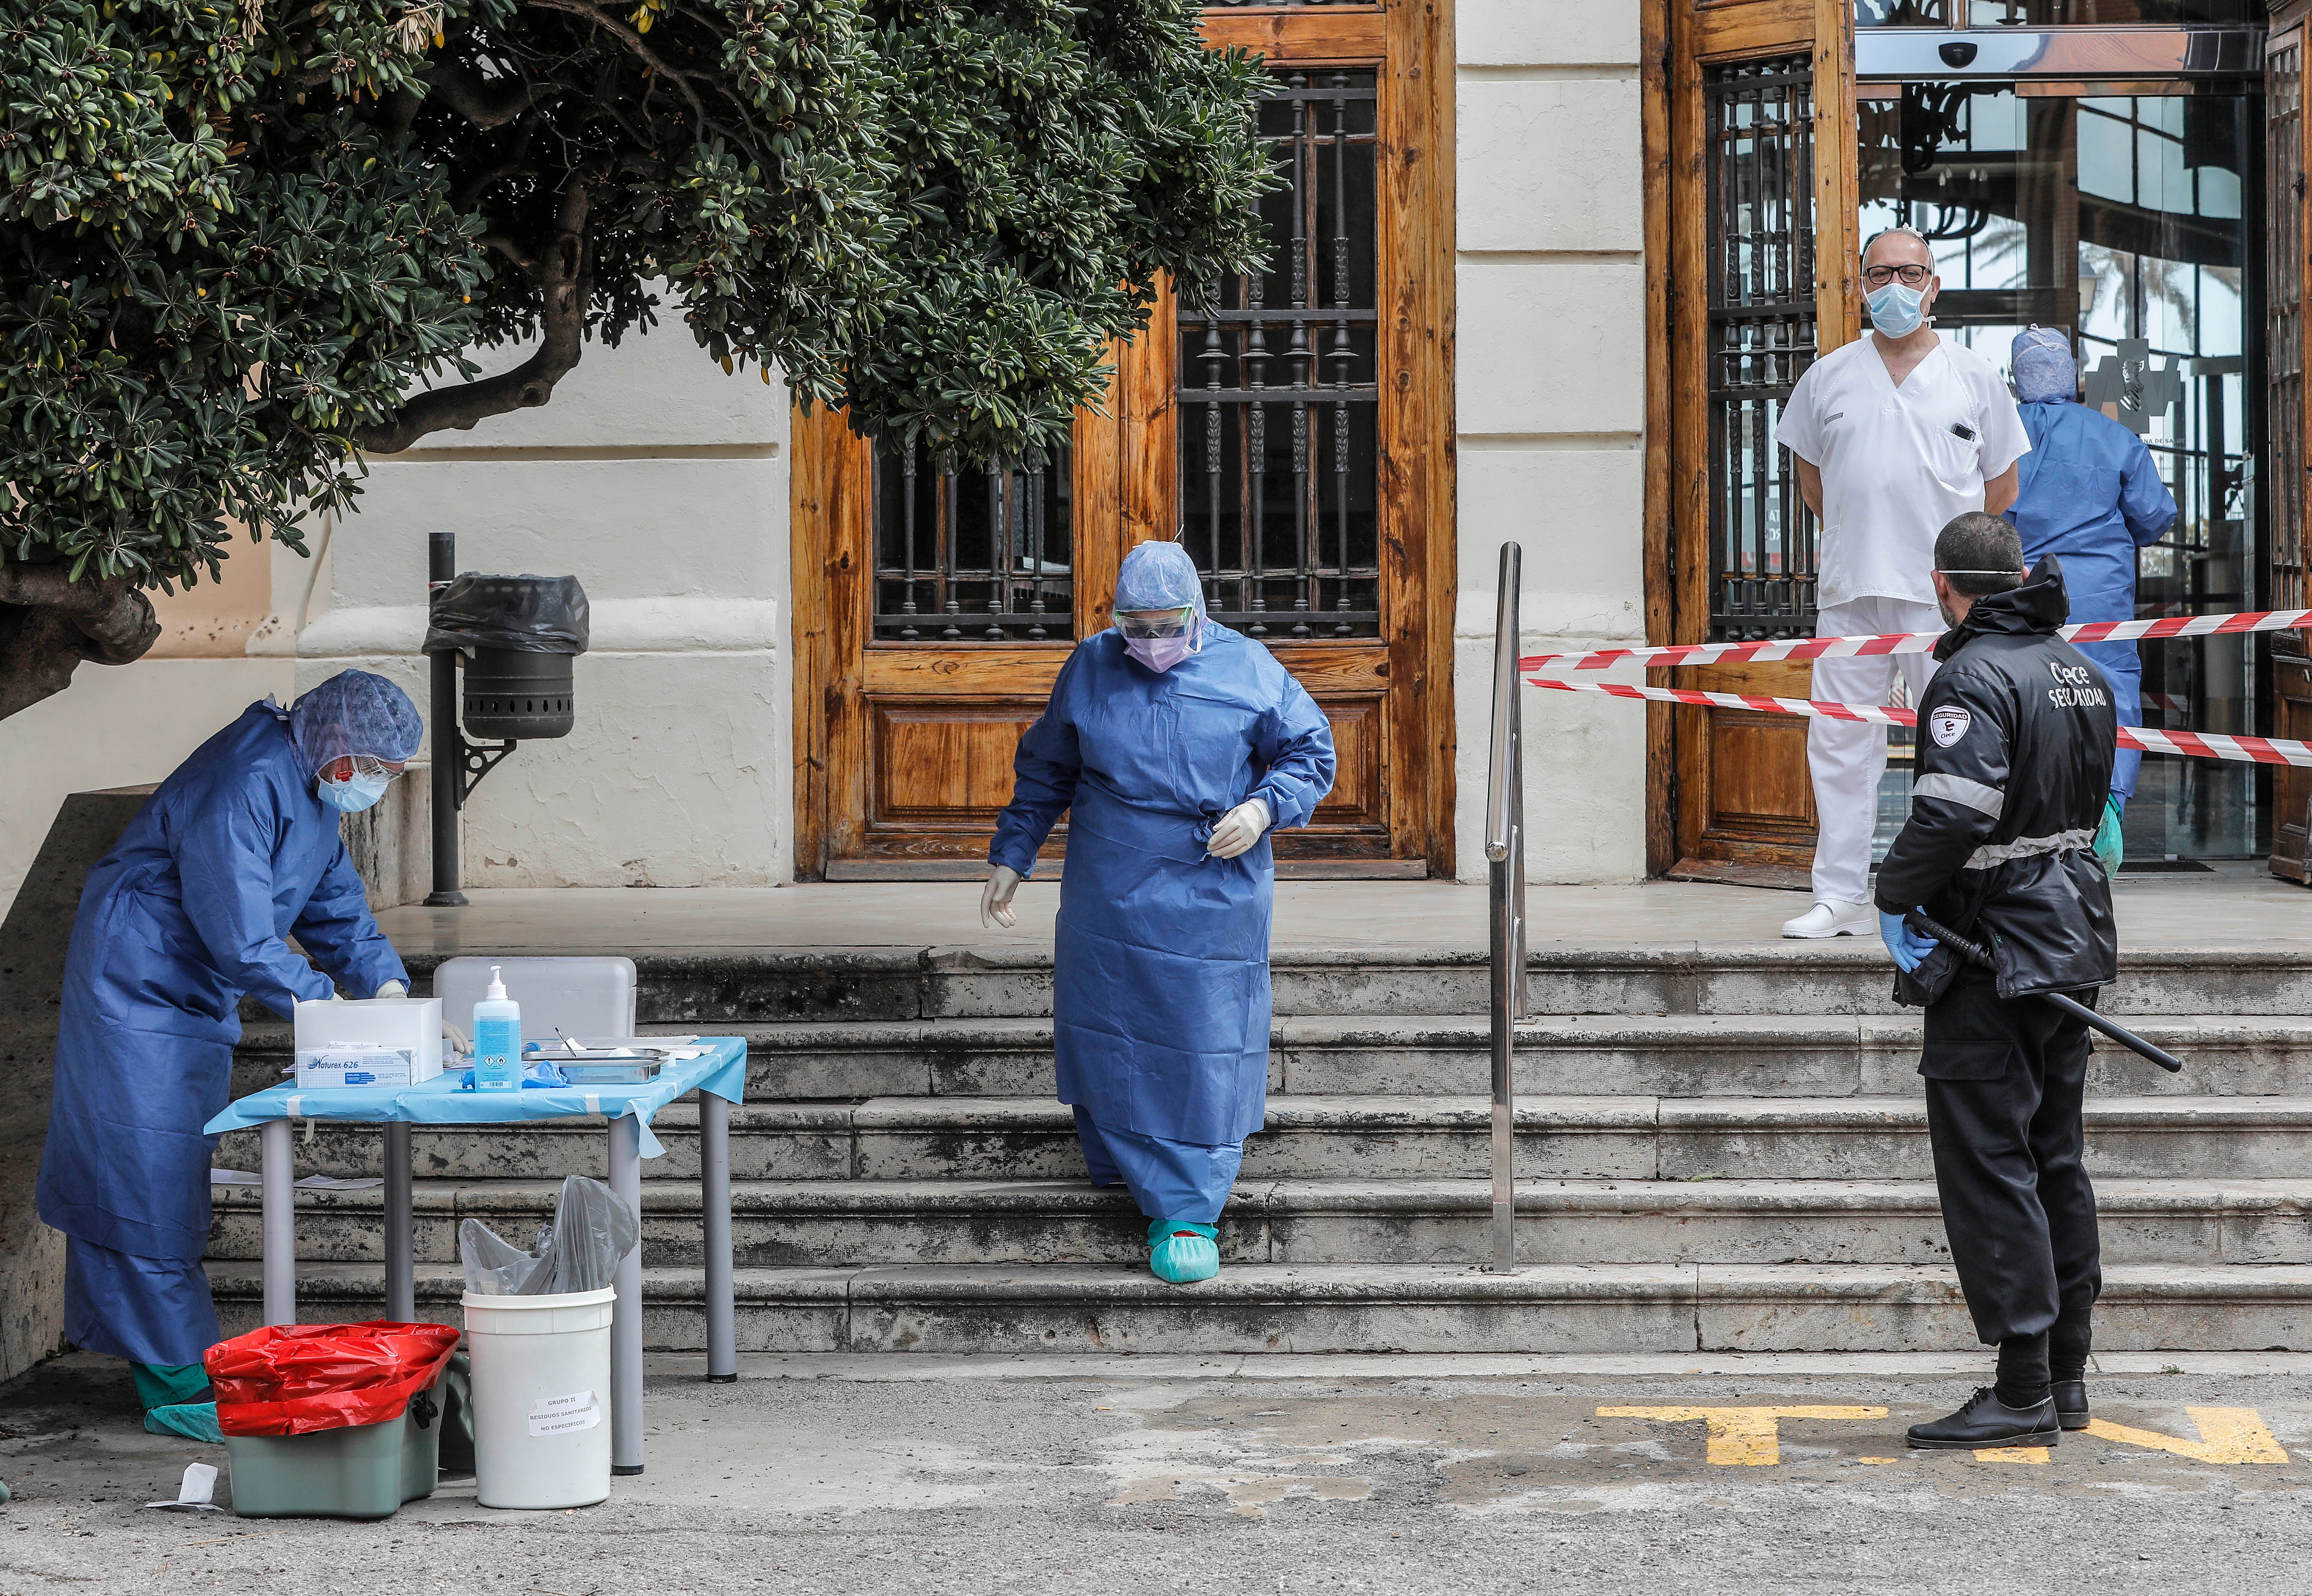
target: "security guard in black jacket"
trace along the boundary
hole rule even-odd
[[[1933,583],[1949,628],[1935,645],[1939,668],[1919,705],[1912,812],[1876,878],[1882,934],[1899,968],[1897,1000],[1926,1007],[1922,1065],[1938,1188],[1953,1261],[1980,1339],[1999,1347],[1998,1380],[1949,1417],[1910,1429],[1910,1443],[1921,1447],[2044,1446],[2089,1422],[2083,1378],[2101,1277],[2095,1197],[2082,1163],[2082,1100],[2089,1049],[2088,1028],[2033,995],[2061,991],[2088,1004],[2117,970],[2110,881],[2090,849],[2108,788],[2117,724],[2109,683],[2082,654],[2054,635],[2069,612],[2058,559],[2045,557],[2026,579],[2019,535],[2007,521],[1971,512],[1951,521],[1938,536]],[[1994,951],[1995,976],[1905,927],[1901,916],[1913,908]]]

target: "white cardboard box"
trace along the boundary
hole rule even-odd
[[[333,1047],[313,1051],[300,1051],[295,1057],[295,1082],[300,1092],[340,1087],[400,1087],[416,1083],[412,1078],[413,1061],[411,1049],[358,1045]]]
[[[385,998],[366,1000],[299,1002],[294,1013],[294,1049],[297,1056],[301,1089],[306,1086],[304,1065],[307,1056],[341,1048],[381,1048],[407,1051],[408,1058],[407,1085],[436,1078],[443,1069],[442,1010],[436,998]]]

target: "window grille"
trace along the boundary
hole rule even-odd
[[[1070,455],[1032,456],[1009,469],[961,469],[921,441],[911,449],[878,443],[872,500],[876,553],[874,636],[879,642],[1005,643],[1068,641],[1074,637]]]
[[[1379,632],[1375,178],[1377,75],[1369,69],[1280,72],[1259,99],[1259,132],[1287,186],[1259,202],[1273,247],[1265,270],[1214,285],[1183,285],[1178,317],[1182,539],[1204,573],[1208,608],[1222,622],[1265,639],[1373,637]]]
[[[2302,153],[2303,115],[2300,43],[2273,50],[2266,63],[2267,190],[2278,202],[2268,206],[2267,283],[2268,313],[2269,469],[2263,473],[2259,491],[2265,498],[2271,555],[2269,589],[2261,601],[2271,608],[2291,609],[2312,605],[2312,584],[2308,584],[2304,452],[2305,401],[2303,191],[2306,180]],[[2274,652],[2297,653],[2303,647],[2295,634],[2275,634]]]
[[[1819,542],[1815,519],[1799,496],[1794,462],[1773,440],[1785,403],[1817,350],[1810,62],[1802,55],[1705,68],[1703,84],[1708,225],[1706,381],[1711,469],[1709,524],[1713,578],[1710,635],[1718,640],[1812,635]]]

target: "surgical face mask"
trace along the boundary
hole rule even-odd
[[[1923,320],[1924,289],[1907,286],[1897,281],[1869,293],[1867,302],[1873,326],[1881,334],[1891,338],[1903,338],[1916,330]]]
[[[361,771],[344,781],[320,780],[316,789],[322,801],[343,812],[358,812],[376,804],[386,794],[390,776]]]
[[[1126,633],[1125,646],[1129,655],[1151,670],[1160,673],[1166,672],[1191,653],[1191,640],[1185,635],[1155,638],[1134,636]]]

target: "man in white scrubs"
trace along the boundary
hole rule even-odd
[[[1939,631],[1942,626],[1931,581],[1936,535],[1952,518],[1968,510],[2000,514],[2017,496],[2017,462],[2030,446],[2015,402],[1995,367],[1980,355],[1939,337],[1928,319],[1940,286],[1930,246],[1920,233],[1903,227],[1876,234],[1863,251],[1862,268],[1873,332],[1818,358],[1800,378],[1778,427],[1777,440],[1796,457],[1801,495],[1821,522],[1817,636]],[[1880,725],[1815,719],[1808,722],[1808,763],[1818,817],[1811,910],[1782,925],[1784,937],[1816,938],[1876,933],[1868,881],[1878,786],[1887,759],[1887,731]],[[1934,666],[1929,654],[1817,660],[1811,677],[1814,699],[1879,706],[1901,669],[1915,705]]]

